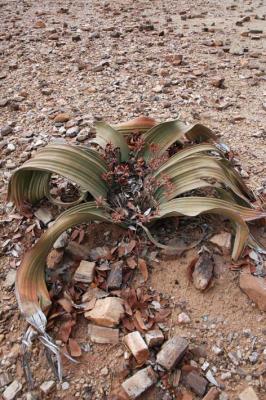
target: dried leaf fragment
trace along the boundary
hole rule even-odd
[[[141,258],[139,258],[138,261],[138,266],[145,282],[147,281],[149,273],[148,274],[148,270],[147,265],[145,260]]]

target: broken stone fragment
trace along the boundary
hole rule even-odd
[[[191,322],[191,321],[190,317],[185,313],[183,312],[179,314],[178,317],[178,323],[183,324],[187,324]]]
[[[50,393],[55,387],[56,385],[55,381],[51,380],[50,381],[46,381],[41,384],[40,386],[40,390],[46,395]]]
[[[194,269],[192,276],[194,286],[199,290],[203,291],[207,288],[212,278],[213,274],[213,262],[209,254],[210,253],[204,252],[200,257],[196,263]]]
[[[91,262],[84,260],[82,260],[79,265],[74,275],[74,280],[78,282],[90,283],[93,282],[94,277],[95,273],[95,262]]]
[[[134,331],[136,332],[132,332],[125,336],[123,340],[124,342],[135,358],[137,360],[138,364],[142,364],[143,363],[148,359],[149,355],[149,351],[147,346],[141,335],[138,331]]]
[[[222,250],[228,254],[230,252],[231,246],[231,234],[228,232],[222,232],[220,233],[215,235],[211,237],[209,241],[220,248]]]
[[[34,26],[34,27],[38,29],[43,28],[47,27],[46,26],[44,21],[42,20],[37,20]]]
[[[117,261],[119,262],[114,263],[108,276],[107,283],[107,288],[111,290],[118,289],[122,286],[122,266],[123,262],[121,261]]]
[[[179,386],[180,381],[181,377],[181,371],[180,369],[176,369],[178,370],[174,371],[173,376],[173,387],[175,387],[175,388]]]
[[[61,262],[63,259],[64,251],[62,250],[53,249],[48,255],[47,260],[47,267],[51,269],[53,269],[57,267]]]
[[[97,300],[95,306],[92,310],[87,312],[84,314],[86,318],[92,321],[96,324],[102,326],[110,327],[114,327],[118,325],[121,319],[123,318],[124,314],[123,300],[119,298],[113,297],[108,297],[106,298]]]
[[[44,208],[40,208],[33,214],[45,225],[47,225],[53,218],[53,217],[51,213],[48,209]]]
[[[251,300],[257,304],[258,308],[262,311],[266,311],[266,279],[261,277],[256,277],[250,274],[249,272],[243,271],[240,275],[240,287],[244,292]]]
[[[254,390],[252,387],[249,387],[247,388],[239,394],[239,399],[242,400],[259,400],[259,399]]]
[[[199,375],[196,371],[191,371],[186,377],[185,381],[188,387],[195,393],[200,396],[203,396],[205,393],[207,388],[208,382],[206,379]]]
[[[184,355],[188,348],[188,341],[185,339],[179,336],[174,336],[165,343],[160,351],[157,355],[157,363],[161,365],[163,367],[168,370],[170,370],[175,367],[176,364],[178,364]]]
[[[3,394],[3,399],[6,400],[12,400],[16,398],[17,394],[19,394],[22,389],[22,384],[16,380],[15,380],[6,388]]]
[[[119,342],[119,329],[118,329],[103,327],[96,325],[89,325],[88,330],[91,341],[95,343],[104,344],[114,344]]]
[[[164,342],[164,336],[161,330],[159,329],[154,330],[148,331],[145,335],[145,339],[148,346],[148,347],[152,347],[160,345]]]
[[[68,239],[68,234],[65,232],[63,232],[54,243],[53,246],[54,249],[59,249],[65,247],[67,243]]]
[[[157,381],[157,376],[150,365],[148,367],[139,371],[131,377],[126,380],[126,381],[122,383],[122,387],[128,396],[130,400],[132,400],[136,399],[154,385]]]
[[[224,84],[225,78],[221,77],[214,77],[211,81],[211,85],[218,88],[224,88]]]

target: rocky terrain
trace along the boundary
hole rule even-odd
[[[228,248],[219,244],[214,251],[215,271],[208,291],[199,291],[187,277],[188,266],[197,254],[195,248],[181,255],[153,254],[147,267],[142,265],[141,272],[130,275],[129,287],[137,289],[138,301],[131,302],[131,310],[137,319],[136,325],[125,322],[116,330],[122,315],[111,326],[113,331],[88,330],[88,320],[80,313],[75,314],[75,327],[66,334],[69,324],[62,310],[67,314],[67,303],[61,301],[61,310],[55,309],[50,322],[50,332],[58,345],[78,360],[77,364],[63,358],[64,373],[62,385],[56,381],[40,343],[32,347],[31,365],[35,386],[33,391],[28,388],[21,365],[20,343],[27,325],[18,313],[14,292],[15,273],[24,250],[31,245],[57,213],[54,208],[44,215],[36,209],[26,217],[20,216],[10,202],[6,202],[7,184],[12,171],[50,141],[87,144],[93,132],[93,122],[98,119],[113,123],[141,115],[148,115],[160,121],[178,117],[187,122],[201,122],[213,130],[234,156],[236,164],[247,184],[262,197],[266,190],[265,169],[266,133],[265,129],[266,99],[265,72],[266,67],[265,32],[266,7],[264,1],[204,1],[162,0],[72,1],[1,0],[0,5],[0,147],[1,151],[0,212],[1,234],[0,287],[0,394],[4,400],[21,399],[122,399],[121,388],[135,398],[130,389],[135,385],[144,399],[266,400],[266,326],[265,319],[266,301],[265,288],[247,297],[240,288],[239,281],[243,289],[246,270],[231,263]],[[89,242],[85,246],[91,259],[94,248],[120,246],[123,242],[121,233],[115,229],[104,235],[97,224],[88,228]],[[265,283],[265,262],[256,254],[249,254],[250,268]],[[148,326],[144,324],[137,303],[145,304],[141,312],[148,310],[148,320],[156,323],[156,345],[150,343]],[[104,285],[107,272],[102,266],[106,258],[96,257],[96,278],[99,285]],[[67,251],[73,255],[74,238],[69,233],[55,251],[58,258],[66,246],[73,248]],[[170,227],[158,227],[158,236],[173,238]],[[97,296],[89,294],[83,302],[94,302],[86,312],[92,313]],[[261,241],[266,243],[265,228],[260,227]],[[90,319],[97,323],[97,316],[89,314]],[[87,280],[80,289],[89,289]],[[133,332],[137,332],[133,338],[124,338]],[[118,292],[117,296],[125,299],[126,294]],[[100,344],[98,340],[106,340],[110,344]],[[136,384],[128,379],[135,375]],[[106,297],[108,302],[117,297]]]

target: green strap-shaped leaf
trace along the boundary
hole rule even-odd
[[[215,134],[209,129],[203,125],[199,124],[191,125],[187,125],[179,120],[174,120],[159,124],[154,127],[148,131],[143,135],[146,145],[143,155],[146,161],[155,155],[151,150],[149,146],[154,145],[158,147],[158,152],[156,153],[161,154],[168,149],[171,145],[185,136],[190,140],[205,141],[212,139],[216,139]]]
[[[158,214],[154,219],[163,218],[173,216],[185,216],[192,217],[207,213],[222,215],[231,220],[235,225],[236,231],[232,257],[236,261],[240,256],[248,240],[249,230],[247,225],[244,220],[252,212],[255,216],[255,210],[251,210],[238,206],[232,204],[219,199],[199,197],[187,197],[183,198],[175,199],[161,205]]]
[[[44,273],[47,255],[58,237],[66,230],[81,223],[85,223],[91,220],[110,221],[110,218],[103,209],[97,207],[95,202],[89,202],[84,204],[78,205],[64,212],[60,216],[55,222],[41,237],[31,250],[26,253],[18,270],[16,280],[16,295],[20,310],[27,320],[32,325],[42,333],[44,328],[36,326],[36,321],[43,321],[43,313],[51,303],[50,297],[46,286]]]
[[[222,153],[215,145],[209,144],[196,144],[198,145],[193,145],[189,147],[182,150],[180,150],[175,154],[172,156],[165,162],[155,171],[154,176],[156,176],[173,166],[180,161],[189,157],[195,155],[199,153],[211,152],[215,152],[217,154],[222,155]]]
[[[162,168],[155,172],[154,176],[160,180],[160,177],[165,175],[170,179],[174,186],[172,198],[177,196],[185,192],[182,186],[187,185],[186,178],[189,180],[208,178],[212,178],[218,181],[228,187],[237,195],[244,200],[246,204],[251,206],[247,197],[248,193],[242,191],[238,182],[234,175],[227,172],[228,170],[221,161],[221,160],[210,156],[196,155],[191,156],[171,164],[166,168]],[[157,193],[155,197],[159,194],[157,189]],[[160,189],[160,195],[162,192]]]
[[[119,148],[120,150],[121,157],[121,161],[126,161],[128,160],[129,148],[125,139],[122,134],[109,125],[103,122],[98,122],[95,124],[96,130],[96,137],[91,140],[92,143],[97,143],[100,147],[105,148],[108,143],[112,144],[114,148]]]
[[[16,170],[9,183],[8,195],[9,199],[14,201],[18,208],[26,201],[31,203],[35,203],[45,196],[49,197],[49,181],[52,173],[60,175],[75,183],[80,187],[82,191],[88,191],[94,198],[101,197],[106,198],[107,192],[107,185],[102,179],[102,174],[108,170],[104,160],[95,150],[89,149],[85,150],[79,146],[61,145],[50,145],[36,153],[35,157],[29,160]]]

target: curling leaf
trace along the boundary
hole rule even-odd
[[[112,144],[114,148],[116,148],[120,149],[121,157],[121,161],[127,161],[129,152],[129,149],[125,139],[121,133],[109,125],[103,122],[98,122],[95,124],[96,130],[96,137],[91,140],[92,143],[97,143],[100,147],[105,148],[108,143]]]
[[[246,208],[215,198],[191,197],[185,197],[183,198],[175,199],[161,205],[157,216],[154,217],[155,220],[161,218],[173,216],[188,216],[192,217],[206,213],[211,213],[225,216],[234,222],[236,226],[236,234],[232,257],[235,261],[239,258],[248,239],[249,231],[246,222],[254,219],[261,218],[266,216],[266,212]]]
[[[161,154],[165,151],[174,143],[181,140],[185,135],[189,140],[205,141],[216,138],[215,134],[209,129],[203,125],[199,124],[191,125],[187,125],[179,120],[174,120],[159,124],[152,128],[144,134],[144,138],[146,143],[146,147],[143,155],[145,160],[149,160],[153,155],[150,146],[152,145],[158,147],[158,153]]]
[[[45,197],[49,197],[49,181],[52,173],[58,174],[77,184],[83,191],[87,191],[95,198],[101,197],[106,198],[107,192],[107,188],[106,184],[101,178],[102,174],[108,170],[104,160],[95,150],[89,149],[85,150],[79,146],[59,145],[50,145],[45,148],[40,150],[34,157],[26,162],[20,167],[13,174],[9,183],[8,198],[15,202],[16,206],[20,208],[24,201],[34,203]]]
[[[78,205],[62,213],[52,226],[45,232],[32,249],[27,252],[24,257],[17,273],[16,280],[16,295],[20,310],[30,324],[34,326],[39,332],[43,332],[43,326],[45,319],[43,312],[48,308],[51,303],[50,297],[46,286],[45,279],[44,270],[47,256],[57,238],[66,230],[73,226],[93,220],[111,221],[110,218],[103,209],[97,207],[95,202],[89,202],[84,204]],[[42,327],[38,325],[41,320]]]

